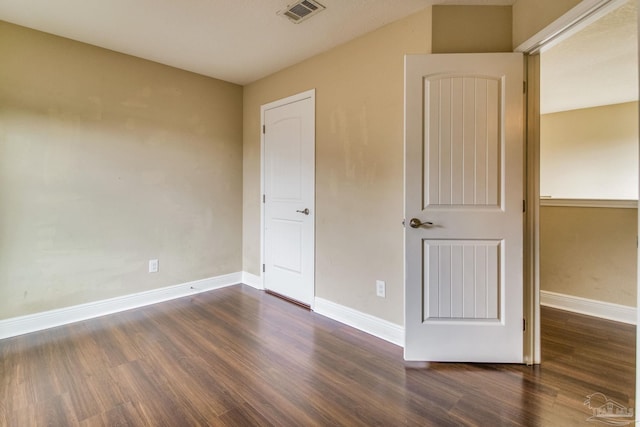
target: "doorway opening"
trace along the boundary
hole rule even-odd
[[[638,280],[637,264],[638,150],[638,52],[637,5],[635,1],[613,0],[604,5],[600,4],[584,16],[566,22],[565,26],[535,47],[520,49],[534,54],[529,61],[530,82],[537,82],[539,73],[539,106],[539,114],[529,115],[529,120],[539,120],[539,151],[529,153],[534,161],[528,164],[539,174],[533,179],[540,187],[529,186],[530,201],[535,204],[539,228],[539,240],[535,244],[538,258],[534,273],[538,286],[532,293],[532,299],[539,298],[534,307],[553,307],[586,315],[633,324],[637,318],[636,299]],[[627,372],[620,390],[610,390],[632,399],[635,379],[633,356],[617,361],[621,351],[604,346],[602,356],[614,353],[618,370]],[[532,340],[536,363],[542,361],[539,336]],[[632,355],[635,346],[633,341],[624,343]],[[540,310],[534,317],[540,319]],[[593,341],[595,346],[604,343]]]
[[[540,230],[541,236],[540,257],[541,303],[629,323],[635,323],[637,206],[638,192],[638,126],[637,3],[630,0],[569,37],[541,53],[540,70]]]

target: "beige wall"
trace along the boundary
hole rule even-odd
[[[400,224],[403,214],[403,55],[409,53],[429,53],[432,45],[442,51],[507,51],[511,38],[511,8],[498,7],[480,11],[472,7],[434,7],[423,11],[245,87],[244,100],[244,140],[243,269],[259,276],[260,263],[260,105],[313,88],[317,88],[316,99],[316,157],[316,296],[399,324],[403,324],[403,230]],[[387,281],[387,299],[375,297],[375,279]],[[485,13],[493,28],[487,29],[483,21],[468,22],[475,13]],[[465,37],[450,38],[454,27]],[[472,34],[465,30],[467,25],[474,25]]]
[[[517,0],[513,6],[513,48],[517,47],[556,20],[561,16],[581,2],[581,0]]]
[[[241,270],[260,275],[260,183],[259,108],[262,104],[312,88],[317,88],[317,296],[401,324],[403,317],[403,244],[402,240],[403,142],[403,54],[431,52],[432,12],[430,8],[245,87],[230,84],[0,22],[0,284],[0,319],[126,294]],[[574,0],[519,0],[513,8],[513,41],[525,40],[578,2]],[[440,35],[446,28],[435,31],[442,49],[502,50],[505,27],[488,32],[478,46],[475,33],[447,46]],[[375,298],[375,279],[387,280],[387,299]],[[146,274],[148,259],[159,257],[161,273]],[[457,18],[445,14],[435,21],[436,26]],[[471,9],[460,9],[463,22]]]
[[[433,6],[432,53],[441,53],[512,52],[512,6]]]
[[[636,240],[638,224],[637,209],[613,208],[547,207],[541,207],[540,220],[540,278],[542,290],[635,307],[636,299]]]
[[[245,87],[244,106],[244,269],[254,274],[259,274],[260,248],[260,105],[309,89],[316,88],[316,296],[362,311],[398,324],[403,324],[403,139],[403,54],[429,52],[431,44],[431,9],[429,8]],[[385,299],[375,297],[375,279],[387,281],[387,295]]]
[[[638,199],[638,102],[625,103],[542,115],[540,125],[541,176],[540,195],[557,198],[608,199]]]
[[[242,87],[113,52],[0,22],[0,227],[0,319],[13,317],[148,290],[241,270],[242,118]],[[160,259],[160,273],[146,273],[150,258]]]
[[[582,0],[517,0],[512,7],[488,6],[433,6],[433,53],[439,53],[506,51],[511,51],[579,4]],[[510,40],[509,44],[505,43],[507,36]],[[511,20],[506,27],[505,20]]]

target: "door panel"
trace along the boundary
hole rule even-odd
[[[303,203],[302,185],[304,181],[301,169],[301,142],[299,138],[303,127],[303,117],[298,116],[286,117],[279,120],[274,120],[273,115],[282,115],[281,111],[266,110],[265,140],[268,141],[268,172],[270,180],[270,189],[269,193],[271,202],[292,202]],[[279,108],[290,110],[295,109],[296,104]],[[268,123],[270,135],[266,136],[266,127]],[[294,111],[289,114],[299,114]]]
[[[426,192],[426,207],[440,205],[497,205],[499,201],[500,161],[501,143],[499,131],[500,127],[500,85],[498,79],[485,77],[443,76],[439,75],[426,78],[424,87],[426,103],[425,108],[428,112],[425,128],[429,132],[424,141],[425,164],[429,165],[424,188]]]
[[[405,66],[405,211],[408,226],[410,217],[426,224],[405,229],[406,278],[405,291],[405,324],[406,330],[405,359],[410,360],[489,362],[522,362],[523,212],[523,128],[522,105],[523,60],[521,54],[472,54],[407,56]]]
[[[424,262],[425,270],[423,280],[425,284],[424,301],[424,321],[432,321],[438,319],[499,319],[500,257],[500,241],[465,240],[424,240]]]
[[[303,225],[301,221],[296,221],[277,219],[273,219],[272,224],[272,244],[271,248],[272,252],[272,266],[274,269],[285,270],[293,274],[302,275],[303,271],[301,260],[302,260],[302,245]]]
[[[264,263],[263,280],[266,289],[308,305],[312,305],[314,294],[314,257],[315,179],[315,156],[314,95],[312,91],[263,106],[264,204]]]

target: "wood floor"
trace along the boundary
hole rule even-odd
[[[537,366],[474,364],[404,364],[401,348],[358,331],[251,288],[239,285],[101,318],[0,341],[0,425],[15,426],[351,426],[584,426],[592,412],[582,404],[590,393],[601,392],[625,406],[634,406],[635,327],[543,308],[543,365]]]

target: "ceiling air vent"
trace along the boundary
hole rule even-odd
[[[299,23],[324,10],[325,8],[324,6],[314,0],[302,0],[288,6],[284,9],[278,12],[278,15],[284,16],[294,23]]]

